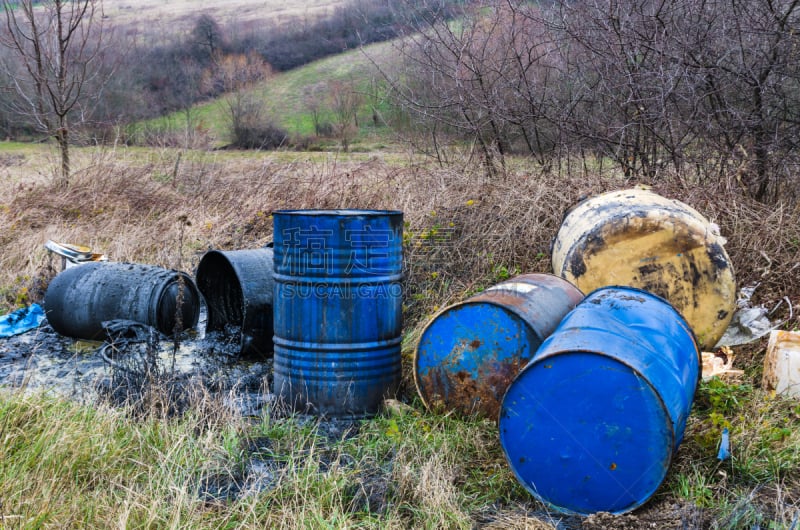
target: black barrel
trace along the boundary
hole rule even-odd
[[[63,335],[90,340],[102,339],[105,334],[101,322],[119,319],[131,320],[152,326],[166,335],[194,327],[198,323],[200,304],[200,294],[190,276],[183,272],[143,264],[94,262],[66,269],[51,281],[46,293],[44,303],[48,321],[55,331]]]
[[[273,251],[271,247],[249,250],[220,251],[209,251],[202,258],[198,266],[196,277],[197,286],[205,299],[208,309],[207,331],[226,331],[227,327],[234,326],[240,334],[241,355],[257,357],[273,356]]]

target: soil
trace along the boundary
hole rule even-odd
[[[178,342],[163,340],[154,345],[125,343],[102,349],[107,343],[77,340],[57,334],[45,321],[39,328],[16,336],[0,340],[0,385],[28,393],[45,392],[65,397],[86,404],[93,404],[100,398],[119,398],[120,386],[128,387],[147,372],[148,376],[157,375],[161,381],[186,391],[190,385],[199,383],[212,394],[220,395],[228,406],[245,416],[257,416],[265,404],[273,399],[268,391],[272,370],[272,359],[241,359],[238,355],[238,333],[216,333],[205,335],[203,321],[199,331]]]

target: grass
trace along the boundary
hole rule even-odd
[[[21,153],[34,178],[20,185],[17,165],[0,166],[0,249],[0,313],[40,299],[53,272],[42,244],[48,239],[87,245],[117,261],[132,261],[193,270],[206,249],[257,248],[272,239],[271,211],[281,208],[385,208],[405,211],[404,400],[380,416],[332,431],[331,425],[270,410],[258,418],[239,417],[210,395],[200,394],[192,409],[179,417],[166,417],[156,409],[147,414],[103,406],[87,407],[52,397],[1,391],[0,407],[0,527],[381,528],[579,528],[708,527],[717,528],[791,528],[800,513],[800,409],[797,401],[763,392],[759,384],[766,340],[735,349],[737,367],[746,370],[742,383],[704,382],[699,388],[684,437],[664,484],[650,501],[629,516],[577,520],[548,511],[517,483],[504,459],[493,422],[431,413],[419,404],[410,374],[415,337],[437,308],[462,299],[516,273],[549,271],[549,247],[565,209],[581,196],[626,186],[615,174],[545,173],[526,160],[514,160],[506,176],[488,181],[481,169],[467,164],[440,169],[395,153],[389,162],[367,154],[217,152],[147,148],[75,149],[77,173],[68,189],[59,188],[47,175],[47,147],[0,145],[2,157]],[[654,191],[683,200],[720,225],[740,285],[761,282],[753,301],[771,307],[784,297],[800,298],[800,286],[792,267],[799,260],[800,213],[792,204],[760,205],[735,190],[673,184],[668,180],[655,183]],[[720,431],[730,429],[733,458],[720,463],[716,458]],[[796,316],[784,326],[797,327]]]
[[[355,425],[340,435],[323,432],[316,422],[290,417],[275,419],[265,417],[253,424],[234,418],[205,430],[198,418],[131,420],[122,410],[88,408],[40,395],[26,397],[5,393],[0,400],[1,439],[0,490],[3,523],[26,528],[43,526],[126,527],[179,525],[192,528],[249,527],[327,528],[348,526],[441,527],[470,528],[470,512],[484,503],[487,483],[503,487],[491,493],[491,501],[518,490],[504,468],[498,448],[487,443],[488,426],[427,415],[412,408]],[[252,461],[271,468],[276,478],[269,482],[249,485],[255,490],[232,501],[212,495],[212,486],[235,480]],[[452,485],[453,479],[464,485],[462,489]]]
[[[384,117],[389,115],[389,107],[385,99],[385,89],[378,73],[373,67],[369,57],[378,60],[390,53],[393,43],[387,42],[368,45],[363,50],[355,50],[323,59],[285,73],[276,74],[261,84],[246,91],[265,102],[266,115],[292,135],[301,137],[314,136],[315,130],[311,113],[305,101],[307,94],[313,93],[319,101],[321,122],[336,122],[328,99],[331,83],[341,83],[361,94],[368,100],[363,102],[358,114],[359,132],[354,150],[363,149],[365,145],[394,143],[391,131],[382,125],[375,126],[372,122],[372,103]],[[228,141],[228,107],[224,97],[196,105],[188,111],[189,128],[199,130],[208,135],[208,142],[213,146],[225,145]],[[187,112],[178,112],[135,125],[134,130],[153,130],[173,134],[180,133],[187,128]],[[328,148],[337,144],[335,139],[321,140],[317,147]]]
[[[414,400],[410,406],[396,403],[375,419],[345,424],[339,431],[308,417],[265,415],[256,419],[237,418],[219,405],[196,404],[188,414],[178,418],[129,416],[124,409],[92,408],[46,396],[3,392],[0,396],[0,490],[2,522],[12,527],[73,526],[98,528],[179,526],[197,528],[257,527],[294,528],[468,528],[500,521],[534,528],[576,527],[578,520],[546,512],[514,479],[499,446],[496,426],[492,422],[428,413]],[[773,423],[797,403],[751,393],[736,411],[750,418],[734,434],[734,458],[731,462],[717,463],[712,449],[696,434],[708,420],[707,412],[697,410],[666,483],[653,500],[635,513],[639,521],[655,520],[677,500],[698,508],[683,515],[689,527],[736,528],[788,528],[798,517],[797,495],[798,443],[795,433],[776,440]],[[709,397],[710,385],[700,388],[700,401]],[[630,515],[614,519],[620,524]],[[796,433],[797,419],[790,424]]]

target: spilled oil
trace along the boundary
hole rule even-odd
[[[269,412],[279,416],[283,407],[272,407],[275,397],[269,390],[272,384],[272,359],[251,359],[241,357],[240,330],[229,327],[220,331],[206,331],[207,316],[203,307],[198,326],[176,346],[171,340],[156,341],[149,349],[146,342],[119,345],[113,348],[101,342],[80,341],[60,335],[45,321],[39,328],[17,336],[0,340],[0,387],[31,394],[43,392],[68,398],[91,406],[99,402],[119,403],[112,398],[126,385],[143,383],[140,372],[146,358],[154,362],[161,386],[179,388],[175,402],[180,403],[183,397],[198,389],[220,399],[233,413],[255,418]],[[234,473],[227,469],[212,470],[198,479],[197,489],[200,500],[212,504],[227,502],[276,488],[286,471],[287,458],[274,450],[272,440],[266,438],[253,440],[243,449],[246,454],[245,465]],[[333,444],[358,432],[358,422],[354,420],[329,419],[298,415],[294,418],[301,423],[312,422],[322,438]],[[363,500],[365,505],[380,507],[386,504],[387,478],[375,473],[381,479]],[[319,464],[322,473],[327,464],[322,457]],[[135,375],[130,378],[125,377],[128,369]],[[112,363],[103,359],[102,350]]]
[[[246,416],[259,416],[263,407],[273,399],[269,391],[272,375],[272,359],[240,359],[239,333],[235,329],[205,333],[206,317],[204,310],[197,328],[176,344],[171,340],[160,341],[147,352],[147,344],[128,344],[118,349],[112,348],[106,350],[114,363],[135,369],[142,364],[146,355],[161,375],[190,384],[202,384],[206,391],[217,395],[234,411]],[[118,384],[120,370],[103,359],[100,350],[104,343],[80,341],[60,335],[45,321],[39,328],[20,335],[0,340],[0,387],[31,393],[46,392],[91,405],[114,390],[113,385]]]

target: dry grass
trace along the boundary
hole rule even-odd
[[[104,22],[126,32],[136,32],[150,35],[154,34],[169,35],[191,30],[197,18],[203,14],[210,15],[221,24],[237,28],[242,31],[269,23],[282,24],[305,19],[314,19],[327,14],[345,2],[334,0],[288,1],[266,0],[227,0],[223,2],[216,2],[189,0],[104,0],[103,5]]]
[[[355,434],[331,439],[314,425],[266,416],[254,427],[201,393],[188,414],[176,419],[154,417],[140,422],[112,411],[88,412],[70,405],[3,396],[0,427],[26,443],[0,443],[1,514],[25,517],[23,525],[88,526],[300,527],[465,528],[479,526],[524,528],[573,527],[545,511],[515,481],[501,454],[494,425],[425,413],[415,406],[361,424]],[[40,298],[52,269],[42,244],[48,239],[87,245],[116,259],[181,268],[191,273],[206,249],[258,248],[272,239],[271,211],[283,208],[385,208],[405,211],[406,321],[406,356],[420,327],[436,309],[519,272],[549,272],[549,248],[565,209],[583,196],[629,185],[613,176],[543,174],[522,164],[503,179],[488,181],[478,167],[432,167],[409,160],[406,164],[333,156],[289,159],[283,154],[196,156],[185,152],[176,172],[177,151],[162,150],[150,156],[137,149],[105,154],[76,150],[87,162],[68,189],[60,189],[43,177],[22,184],[10,174],[0,188],[0,295],[0,312]],[[790,526],[800,512],[800,447],[797,404],[759,393],[757,366],[763,361],[764,343],[748,347],[746,385],[705,384],[701,389],[682,445],[666,483],[654,500],[626,519],[597,517],[587,522],[593,529],[684,526],[747,527],[768,522]],[[772,306],[785,297],[797,302],[800,292],[795,268],[800,258],[800,220],[793,204],[759,205],[734,190],[661,183],[654,190],[688,203],[720,225],[740,283],[761,282],[756,302]],[[250,487],[244,470],[259,458],[268,462],[277,487],[231,500],[198,499],[198,484],[241,482],[242,491]],[[735,461],[720,465],[715,458],[719,429],[727,424],[733,431]],[[36,499],[50,499],[36,519]],[[406,396],[414,403],[414,389],[407,385]],[[72,463],[58,472],[57,460]],[[786,327],[797,327],[796,316]]]
[[[13,180],[0,191],[0,220],[7,229],[0,236],[0,286],[5,292],[4,309],[26,300],[18,291],[46,270],[49,258],[41,245],[48,239],[87,245],[117,261],[137,261],[192,271],[206,249],[256,248],[271,240],[271,211],[283,208],[329,208],[350,207],[399,209],[405,211],[406,314],[410,327],[440,306],[455,301],[518,272],[546,272],[550,270],[550,245],[566,208],[585,196],[627,185],[616,178],[541,174],[532,168],[519,168],[503,179],[488,181],[480,170],[472,167],[435,168],[415,163],[389,164],[376,157],[361,159],[337,157],[288,159],[279,155],[201,157],[183,156],[176,167],[179,151],[163,150],[145,157],[139,149],[102,154],[86,150],[92,156],[67,190],[57,188],[42,177],[26,184]],[[732,191],[661,184],[654,190],[688,203],[721,226],[740,286],[760,282],[756,302],[776,305],[784,296],[795,300],[800,292],[797,270],[800,262],[800,211],[793,204],[762,205]]]

